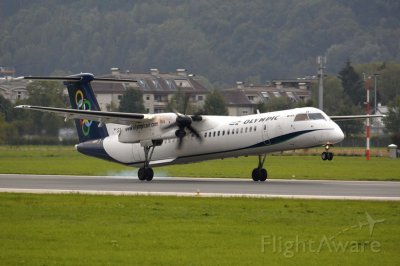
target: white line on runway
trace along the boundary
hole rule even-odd
[[[5,188],[0,188],[0,192],[11,193],[19,193],[42,194],[74,194],[97,195],[106,195],[129,196],[164,196],[187,197],[204,197],[241,198],[271,198],[294,199],[312,199],[335,200],[350,200],[383,201],[400,201],[400,197],[382,197],[360,196],[337,196],[315,195],[290,195],[268,194],[247,194],[225,193],[211,193],[189,192],[154,192],[132,191],[109,191],[87,190],[70,190],[48,189],[27,189]]]

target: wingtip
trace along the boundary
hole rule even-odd
[[[19,109],[26,109],[32,107],[29,105],[17,105],[19,106],[15,106],[14,108]]]

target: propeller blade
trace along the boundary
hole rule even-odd
[[[182,148],[183,142],[183,137],[182,137],[178,139],[178,147],[176,148],[181,149]]]
[[[201,136],[197,131],[197,130],[190,125],[186,127],[189,129],[190,133],[191,132],[195,135],[198,140],[202,141],[202,137]]]
[[[183,145],[183,139],[186,135],[185,129],[189,130],[200,142],[203,140],[201,136],[198,131],[194,128],[192,126],[193,121],[198,122],[198,121],[202,121],[202,117],[199,115],[192,115],[194,116],[180,114],[175,109],[174,111],[176,115],[176,120],[175,122],[164,127],[163,126],[163,130],[169,130],[167,129],[178,128],[175,132],[175,134],[178,139],[178,144],[176,148],[181,149]]]

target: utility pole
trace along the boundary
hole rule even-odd
[[[369,161],[370,159],[370,118],[367,118],[366,121],[366,160]],[[370,93],[371,81],[371,77],[367,77],[365,81],[365,86],[367,94],[366,105],[366,115],[369,116],[370,114]]]
[[[327,60],[326,61],[326,56],[319,56],[317,57],[318,71],[319,84],[318,97],[318,106],[320,110],[323,110],[323,87],[324,69],[325,69]]]

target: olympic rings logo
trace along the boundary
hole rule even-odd
[[[75,96],[75,101],[78,110],[91,110],[91,104],[89,100],[85,99],[82,91],[81,90],[77,90]],[[79,120],[81,125],[83,134],[84,136],[88,136],[90,132],[90,126],[91,126],[93,121],[86,119],[81,119]]]

